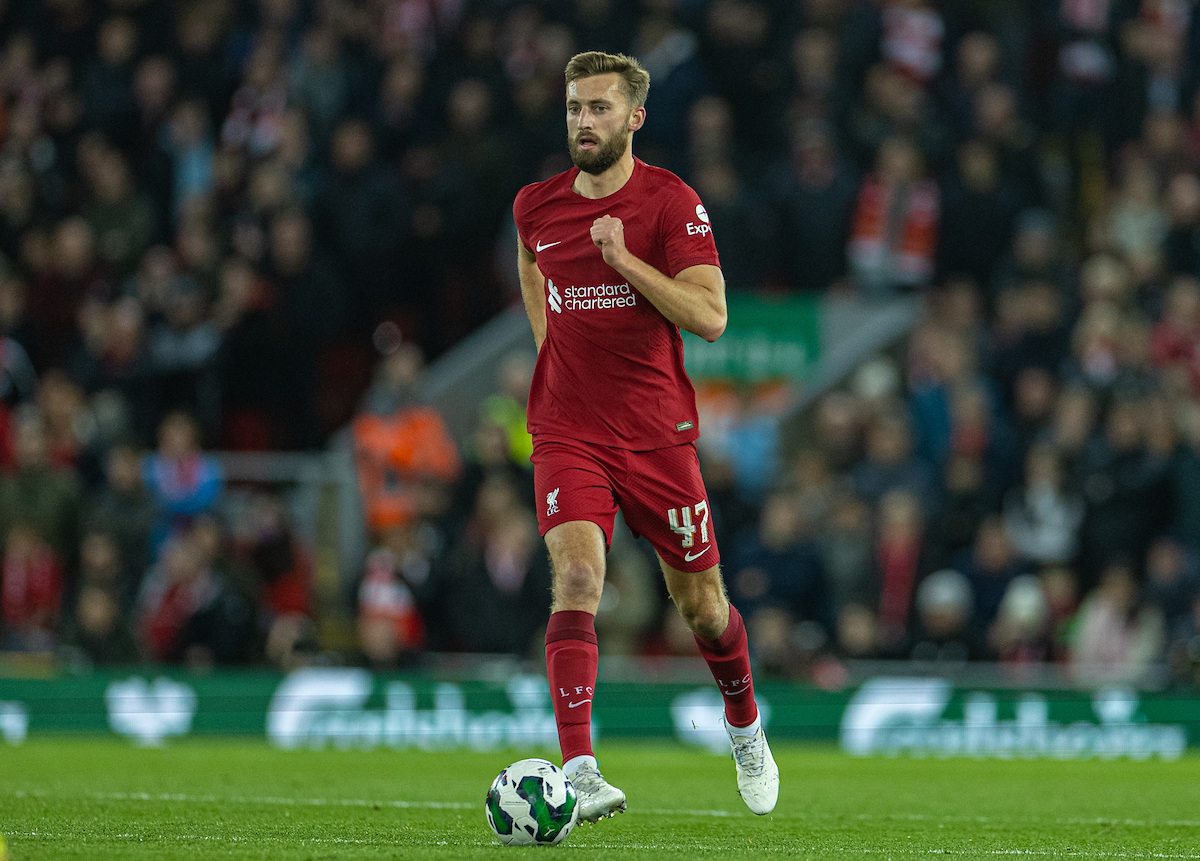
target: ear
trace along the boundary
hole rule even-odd
[[[630,132],[634,132],[640,129],[644,123],[646,115],[646,111],[644,107],[634,108],[630,115],[628,128]]]

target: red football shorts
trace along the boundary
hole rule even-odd
[[[634,537],[644,536],[667,564],[680,571],[702,571],[719,563],[719,553],[694,443],[639,452],[535,434],[532,455],[539,529],[542,535],[559,523],[581,520],[597,523],[610,545],[618,507]]]

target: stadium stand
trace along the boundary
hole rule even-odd
[[[726,572],[767,672],[822,683],[849,661],[898,658],[941,664],[1057,665],[1082,680],[1140,680],[1152,669],[1194,685],[1200,660],[1200,19],[1196,4],[1166,0],[801,0],[509,2],[505,0],[187,0],[32,0],[0,7],[0,647],[78,666],[145,660],[201,665],[361,661],[377,668],[418,662],[433,649],[538,653],[540,613],[501,633],[487,627],[485,608],[534,605],[547,577],[529,534],[529,476],[520,377],[529,352],[518,304],[510,204],[521,185],[568,168],[561,123],[562,66],[577,49],[625,51],[640,56],[654,81],[636,153],[681,174],[706,201],[732,296],[766,302],[807,295],[835,327],[812,374],[774,386],[702,380],[703,459]],[[691,654],[643,547],[620,533],[598,631],[611,654]]]

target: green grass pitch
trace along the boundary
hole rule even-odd
[[[887,858],[1036,856],[1094,858],[1200,858],[1200,759],[1193,755],[1176,762],[1080,762],[850,758],[830,748],[779,745],[776,753],[783,781],[779,807],[767,818],[750,815],[735,792],[732,762],[670,742],[600,745],[601,763],[606,775],[629,794],[629,812],[595,825],[579,825],[560,847],[507,848],[494,843],[482,808],[487,787],[500,768],[530,752],[468,753],[325,751],[277,751],[257,742],[188,741],[157,750],[139,750],[115,741],[34,739],[17,748],[0,747],[0,824],[14,861],[77,859],[123,861],[233,859],[324,861],[359,859],[500,859],[557,853],[568,859]]]

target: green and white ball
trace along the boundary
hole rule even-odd
[[[514,763],[501,771],[491,785],[486,798],[486,812],[489,825],[500,841],[507,845],[557,844],[564,840],[577,823],[579,811],[575,789],[561,769],[545,759],[529,758]]]

